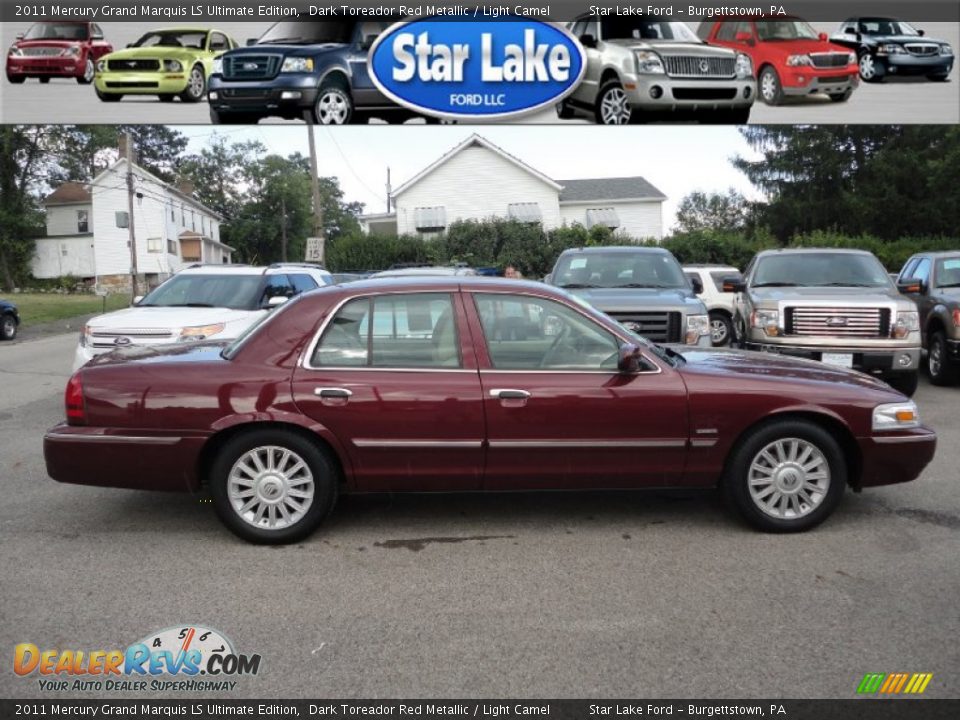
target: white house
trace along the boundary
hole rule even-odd
[[[456,220],[481,220],[493,217],[514,218],[523,222],[539,222],[548,229],[566,225],[580,224],[588,228],[604,224],[619,233],[636,239],[663,238],[662,206],[667,197],[641,176],[609,178],[560,180],[548,177],[475,133],[391,193],[393,212],[360,216],[363,232],[377,234],[418,234],[426,237],[443,231]]]
[[[68,182],[58,187],[45,199],[47,236],[37,240],[31,271],[36,278],[52,278],[71,275],[111,290],[124,290],[130,287],[131,259],[128,228],[124,220],[128,212],[127,163],[122,157],[87,184]],[[220,241],[221,216],[195,199],[189,184],[170,185],[137,165],[133,164],[134,191],[133,220],[139,277],[146,286],[154,286],[189,263],[229,263],[234,249]]]

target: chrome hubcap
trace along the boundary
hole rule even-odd
[[[713,343],[718,344],[726,341],[728,332],[726,323],[719,319],[711,320],[711,337]]]
[[[928,361],[929,371],[932,376],[936,376],[940,374],[942,360],[941,353],[941,348],[939,343],[935,343],[930,348]]]
[[[784,438],[768,444],[754,458],[749,470],[748,485],[751,497],[756,506],[767,515],[780,519],[796,520],[810,514],[822,503],[830,487],[831,475],[829,465],[822,451],[810,442],[797,438]]]
[[[2,326],[2,330],[3,334],[7,337],[12,336],[13,332],[14,332],[15,324],[12,318],[8,317],[3,319]]]
[[[776,94],[776,80],[770,72],[764,74],[761,83],[761,89],[764,99],[769,100],[773,99]]]
[[[95,72],[95,67],[92,61],[88,59],[86,63],[84,75],[84,79],[89,82],[94,78]]]
[[[190,78],[190,92],[193,97],[199,97],[202,95],[204,87],[204,77],[201,71],[196,67],[192,72]]]
[[[348,104],[344,96],[338,92],[327,92],[321,96],[317,103],[318,117],[321,123],[326,124],[344,124],[347,118],[348,110]]]
[[[313,502],[315,489],[314,478],[305,461],[295,452],[281,446],[264,446],[248,451],[235,462],[229,474],[227,486],[229,501],[235,513],[251,526],[268,530],[278,530],[290,527],[303,519]]]
[[[860,74],[863,79],[871,79],[875,73],[874,61],[871,55],[865,54],[860,58]]]
[[[612,124],[619,125],[628,123],[631,116],[631,109],[624,91],[620,88],[612,88],[603,97],[601,104],[601,114],[604,124]]]

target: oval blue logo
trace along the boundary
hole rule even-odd
[[[451,119],[474,118],[502,118],[532,111],[554,104],[574,91],[587,68],[584,49],[566,29],[554,23],[514,18],[497,21],[456,21],[426,18],[392,25],[381,35],[370,49],[368,61],[370,75],[378,89],[394,102],[422,113]]]

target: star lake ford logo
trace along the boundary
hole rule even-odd
[[[394,24],[381,34],[369,50],[368,69],[376,87],[394,102],[423,114],[452,119],[480,117],[487,118],[505,118],[551,106],[571,94],[580,82],[586,69],[586,56],[580,43],[562,25],[512,16],[490,21],[426,18]]]
[[[45,649],[36,643],[24,642],[14,647],[14,673],[23,678],[36,677],[39,689],[44,692],[83,691],[113,692],[232,691],[236,689],[239,677],[257,675],[261,665],[261,655],[237,653],[229,639],[217,630],[199,625],[182,625],[152,633],[125,648],[103,649]]]

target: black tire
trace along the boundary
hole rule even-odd
[[[633,121],[637,114],[630,106],[625,92],[622,85],[618,79],[610,79],[602,85],[595,101],[594,116],[597,123],[609,125],[618,125],[627,124]],[[605,112],[605,105],[609,108],[609,112]]]
[[[877,61],[869,52],[861,51],[858,57],[858,62],[859,74],[862,81],[869,83],[883,83],[886,73],[885,68],[881,61]]]
[[[833,513],[842,498],[847,482],[847,467],[843,452],[834,437],[819,425],[806,420],[786,419],[770,421],[755,428],[735,446],[729,458],[722,486],[725,499],[745,520],[759,530],[772,533],[785,533],[805,531],[818,525]],[[806,478],[801,472],[803,463],[785,461],[780,477],[784,485],[803,486],[808,499],[818,498],[818,503],[798,517],[779,517],[764,511],[752,498],[749,485],[751,466],[772,443],[796,440],[814,447],[829,470],[828,484],[820,494],[806,489]],[[793,492],[798,508],[809,507],[797,492]],[[787,498],[790,490],[785,490],[779,507],[794,502]]]
[[[332,80],[323,82],[317,94],[317,98],[312,111],[312,119],[316,124],[335,125],[343,125],[350,124],[354,119],[355,105],[350,91],[343,81]]]
[[[191,69],[188,78],[187,86],[179,95],[182,102],[189,103],[197,103],[203,100],[206,94],[207,86],[206,75],[202,64],[196,64]]]
[[[122,94],[106,93],[102,93],[99,88],[95,88],[95,92],[97,96],[101,101],[106,102],[118,102],[122,99],[123,95]]]
[[[919,383],[919,371],[896,373],[884,377],[885,382],[891,387],[906,396],[911,398],[915,393]]]
[[[927,369],[932,384],[938,386],[949,386],[955,384],[960,378],[960,367],[949,358],[946,336],[942,331],[936,331],[930,336],[927,360]]]
[[[169,103],[174,101],[177,95],[171,94],[161,94],[157,96],[161,102]]]
[[[4,314],[0,319],[0,340],[9,341],[15,339],[18,328],[18,324],[15,318],[9,314]]]
[[[784,100],[783,88],[778,74],[772,66],[766,66],[762,71],[758,79],[759,91],[760,97],[767,105],[776,106],[781,105]]]
[[[209,112],[211,124],[222,124],[226,125],[245,124],[256,124],[260,121],[260,116],[251,113],[235,112],[228,112],[222,113],[210,108]]]
[[[569,120],[575,118],[576,112],[575,110],[566,100],[556,103],[556,113],[559,119]]]
[[[42,76],[38,78],[38,79],[41,84],[47,84],[49,83],[51,78],[48,76]]]
[[[746,330],[744,320],[738,315],[734,317],[732,324],[732,333],[730,345],[735,348],[741,349],[745,349],[746,345]]]
[[[832,102],[839,103],[845,102],[849,100],[853,93],[853,88],[849,88],[842,93],[829,94],[829,97]]]
[[[928,75],[927,78],[928,80],[938,82],[944,82],[948,80],[949,73],[945,73],[943,74],[938,74]]]
[[[209,483],[214,507],[219,517],[229,530],[244,540],[258,544],[284,544],[298,541],[312,534],[334,507],[337,498],[340,476],[339,466],[319,444],[295,432],[281,429],[267,429],[247,432],[228,440],[219,451],[211,467]],[[302,517],[290,526],[272,530],[256,526],[239,515],[229,496],[228,485],[234,464],[248,452],[265,447],[279,448],[295,454],[306,466],[313,479],[313,500]],[[260,504],[278,507],[285,503],[282,499]],[[270,485],[264,485],[264,493],[270,493]]]
[[[731,345],[733,341],[733,325],[731,319],[726,313],[714,311],[709,313],[709,317],[711,328],[711,342],[714,347],[721,347]],[[723,332],[722,338],[718,334],[722,326]]]
[[[6,76],[7,81],[12,84],[23,84],[26,80],[26,76],[13,76],[8,73]]]
[[[85,71],[83,76],[76,77],[76,83],[83,85],[88,85],[93,82],[95,75],[95,66],[92,58],[87,57],[85,64]]]

